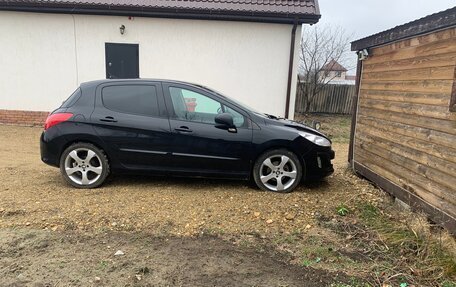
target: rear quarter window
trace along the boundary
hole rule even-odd
[[[158,116],[159,112],[158,105],[157,91],[155,86],[151,85],[121,85],[117,86],[107,86],[102,89],[102,102],[105,107],[111,110],[123,113],[150,116]]]
[[[70,107],[76,103],[76,102],[80,97],[82,93],[80,88],[77,88],[70,96],[69,98],[62,103],[61,108],[66,108]]]

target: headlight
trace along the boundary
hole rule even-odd
[[[299,131],[299,135],[316,144],[317,145],[321,146],[330,147],[331,146],[331,142],[327,139],[324,137],[309,133],[301,131],[300,133]]]

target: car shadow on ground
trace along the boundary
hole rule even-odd
[[[252,180],[245,180],[223,179],[214,178],[192,177],[163,176],[149,175],[117,174],[110,176],[103,187],[108,188],[125,187],[154,186],[161,185],[166,186],[171,185],[175,188],[184,189],[199,189],[203,187],[206,189],[213,190],[221,189],[225,190],[229,189],[240,190],[240,189],[253,192],[265,192],[258,188]],[[326,179],[322,179],[305,182],[301,182],[293,192],[325,193],[331,190],[331,183]]]
[[[152,175],[130,174],[115,174],[110,176],[103,186],[108,187],[144,185],[154,185],[158,184],[163,185],[169,184],[176,185],[181,185],[187,187],[198,186],[203,185],[209,187],[225,186],[232,187],[249,187],[249,181],[228,179],[207,178],[201,177],[189,177],[167,176]]]

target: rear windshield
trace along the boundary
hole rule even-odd
[[[70,97],[62,103],[61,108],[66,108],[70,107],[78,100],[81,95],[81,90],[82,89],[78,88],[70,95]]]

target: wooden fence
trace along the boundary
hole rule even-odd
[[[310,105],[309,113],[318,113],[341,114],[352,114],[352,107],[356,92],[355,85],[339,85],[329,84],[322,89],[319,94],[316,95],[313,101]],[[298,83],[295,107],[295,113],[305,113],[306,107],[306,100],[302,92],[304,83]]]

